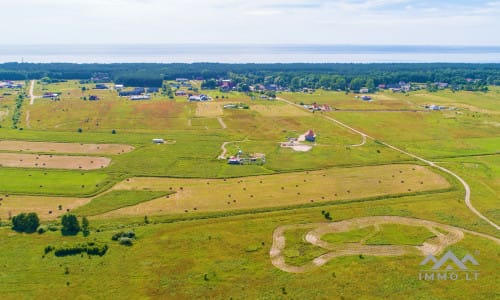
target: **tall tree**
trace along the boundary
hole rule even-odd
[[[63,235],[75,235],[81,230],[80,225],[78,220],[76,216],[72,214],[64,214],[61,221],[62,227],[61,231]]]
[[[89,222],[87,218],[85,217],[83,217],[82,220],[82,232],[84,236],[88,236],[90,233],[89,226]]]

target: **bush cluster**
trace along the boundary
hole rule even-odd
[[[112,238],[113,241],[117,241],[122,245],[128,246],[132,246],[135,239],[135,233],[131,231],[127,231],[129,232],[120,232],[113,235]]]
[[[108,248],[107,244],[100,246],[92,242],[88,243],[75,245],[71,246],[67,246],[60,248],[55,248],[57,249],[52,248],[54,251],[55,256],[61,257],[65,256],[74,255],[85,253],[89,255],[95,255],[102,256],[106,254]],[[47,251],[47,247],[45,251]],[[51,251],[45,252],[47,253]]]

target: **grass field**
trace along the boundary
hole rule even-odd
[[[109,175],[99,172],[77,171],[45,170],[39,170],[35,169],[29,170],[13,168],[0,168],[0,177],[9,179],[0,181],[0,192],[8,194],[49,195],[78,196],[91,194],[105,187],[109,184]]]
[[[436,236],[424,227],[418,227],[402,225],[392,224],[381,225],[380,230],[366,240],[366,245],[393,245],[397,244],[402,245],[421,245],[428,239]]]
[[[312,274],[290,274],[277,270],[270,262],[268,252],[271,242],[271,233],[277,225],[305,222],[322,222],[321,209],[329,210],[336,219],[375,214],[381,209],[392,208],[392,214],[406,213],[440,219],[434,213],[456,209],[456,220],[472,217],[454,201],[442,201],[424,199],[420,202],[411,199],[400,199],[368,206],[361,204],[340,205],[322,208],[300,209],[291,213],[276,212],[249,217],[248,215],[215,220],[202,220],[169,224],[153,224],[161,219],[150,218],[151,225],[132,228],[139,238],[133,247],[127,247],[112,243],[110,237],[126,223],[109,220],[98,223],[91,221],[92,226],[105,225],[110,228],[93,233],[86,239],[82,237],[61,237],[59,232],[37,235],[14,234],[7,228],[0,229],[0,237],[3,247],[0,264],[9,268],[9,272],[2,272],[0,291],[4,298],[9,299],[22,292],[26,297],[64,297],[71,294],[90,297],[99,292],[99,297],[195,298],[200,297],[227,298],[232,297],[258,298],[264,295],[271,298],[283,297],[283,287],[289,297],[298,298],[318,297],[325,298],[332,294],[342,293],[346,298],[361,298],[367,295],[376,295],[380,297],[434,297],[438,295],[461,299],[494,297],[495,291],[492,287],[498,279],[495,264],[481,264],[481,280],[470,282],[426,282],[418,280],[419,264],[424,257],[418,256],[383,257],[355,256],[340,258],[331,262]],[[105,256],[88,258],[79,256],[59,258],[47,254],[43,259],[43,249],[49,245],[58,246],[94,239],[98,242],[109,244],[110,250]],[[495,255],[498,246],[489,240],[467,235],[464,240],[453,246],[453,250],[460,255],[477,248],[481,254],[476,257],[480,263]],[[8,258],[13,256],[31,258],[14,263]],[[345,288],[346,285],[360,286],[363,288]],[[30,282],[29,286],[14,283]],[[28,240],[31,246],[22,248]],[[468,288],[463,290],[463,284],[468,284]],[[311,291],[311,286],[321,287]]]
[[[35,86],[36,96],[48,91],[61,93],[60,101],[36,99],[34,105],[24,102],[18,130],[11,129],[16,94],[0,97],[0,154],[59,154],[85,156],[88,160],[102,155],[113,161],[108,167],[93,171],[15,168],[0,166],[0,298],[157,299],[330,299],[334,298],[355,299],[378,298],[405,299],[495,299],[498,294],[498,242],[465,232],[464,238],[442,251],[452,250],[460,259],[469,252],[479,261],[480,278],[476,281],[423,281],[418,278],[423,256],[416,251],[402,255],[380,256],[355,254],[333,258],[320,267],[305,273],[286,273],[273,265],[270,255],[274,231],[281,226],[299,226],[286,234],[285,262],[302,267],[328,251],[305,241],[312,224],[326,224],[355,218],[396,216],[433,221],[500,238],[497,230],[471,212],[464,203],[464,190],[458,181],[445,173],[423,166],[412,158],[382,145],[382,141],[419,155],[455,172],[470,184],[472,205],[497,224],[500,220],[498,204],[500,185],[498,87],[486,93],[439,91],[435,93],[421,91],[404,94],[385,92],[374,93],[371,103],[356,99],[354,94],[319,90],[314,93],[278,93],[278,97],[294,102],[328,104],[339,110],[314,114],[282,102],[254,99],[239,92],[200,91],[215,99],[207,103],[188,103],[185,96],[173,99],[157,94],[149,101],[131,101],[107,90],[92,90],[93,85],[69,81],[63,83]],[[400,224],[379,224],[342,232],[328,232],[320,240],[336,245],[362,243],[371,246],[400,245],[414,247],[445,232]],[[90,235],[64,236],[57,230],[39,234],[23,234],[12,231],[10,217],[21,212],[37,212],[44,226],[60,228],[60,216],[68,211],[90,219]],[[47,246],[62,247],[91,242],[110,246],[103,257],[82,255],[60,257],[43,251]],[[246,153],[265,153],[266,164],[233,166],[218,158],[223,142],[234,142],[227,145],[229,156],[241,149]],[[311,128],[318,136],[311,152],[301,153],[280,147],[280,143],[304,133]],[[133,231],[137,237],[132,246],[124,246],[110,239],[115,233]],[[360,135],[325,118],[331,116],[374,137],[363,144]],[[228,102],[249,104],[249,110],[222,110],[222,105]],[[429,104],[452,106],[457,110],[427,111],[422,107]],[[160,137],[173,143],[157,145],[150,141]],[[100,101],[82,100],[90,95],[100,96]],[[30,113],[30,129],[25,124],[28,109]],[[218,118],[227,126],[224,130]]]
[[[125,191],[115,190],[93,198],[89,203],[88,203],[72,211],[78,215],[89,216],[96,215],[119,209],[124,207],[136,205],[140,203],[152,200],[169,194],[169,192],[149,191]]]
[[[413,165],[387,165],[379,166],[342,169],[333,169],[321,171],[227,179],[208,180],[190,179],[133,178],[122,182],[113,188],[121,190],[134,190],[141,189],[161,191],[173,191],[177,193],[169,198],[162,198],[108,213],[104,216],[136,215],[142,213],[150,215],[167,214],[175,214],[250,209],[268,207],[285,206],[332,201],[342,201],[390,195],[429,191],[449,188],[450,186],[446,179],[430,171],[424,167]]]

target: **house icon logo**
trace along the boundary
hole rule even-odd
[[[478,266],[479,264],[475,258],[471,254],[466,254],[461,260],[451,251],[449,251],[439,259],[432,255],[428,255],[420,264],[420,266],[427,266],[431,261],[433,264],[430,269],[428,269],[419,273],[419,279],[428,281],[439,280],[456,280],[463,279],[469,281],[478,279],[479,272],[476,270],[470,270],[474,266]]]
[[[455,254],[451,251],[448,251],[442,258],[438,260],[433,255],[429,255],[419,264],[422,266],[427,265],[430,260],[434,263],[432,270],[438,270],[445,265],[445,270],[453,270],[457,268],[461,270],[468,270],[467,266],[466,264],[470,262],[473,265],[477,266],[479,264],[472,255],[466,254],[462,260],[459,260]]]

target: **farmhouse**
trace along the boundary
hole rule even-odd
[[[328,105],[324,104],[323,105],[315,103],[314,103],[310,105],[305,104],[303,107],[313,112],[316,111],[331,111],[332,109],[333,108]]]
[[[4,82],[0,82],[0,88],[8,88],[13,89],[22,88],[23,86],[23,84],[21,83],[16,83],[12,81],[6,81]]]
[[[314,130],[310,130],[306,133],[305,138],[305,140],[311,142],[315,142],[316,136],[314,132],[312,131]]]
[[[108,89],[108,86],[104,84],[96,84],[95,88],[93,89]]]
[[[152,97],[148,94],[144,95],[134,95],[130,96],[130,100],[148,100]]]
[[[124,85],[122,84],[115,84],[114,89],[118,91],[122,90],[124,87]]]
[[[192,95],[188,97],[188,101],[192,102],[201,101],[207,101],[211,99],[206,95],[200,94],[202,95]]]
[[[369,93],[369,89],[365,87],[364,87],[360,89],[359,92],[360,93]]]
[[[182,90],[177,90],[175,93],[176,96],[185,96],[187,95],[186,91]]]
[[[231,156],[228,160],[228,164],[233,165],[254,164],[264,164],[266,160],[265,155],[266,154],[260,153],[246,154],[239,150],[237,155],[235,156]]]
[[[119,96],[123,97],[136,96],[143,94],[146,91],[144,90],[146,89],[137,87],[130,91],[121,91],[119,92]]]
[[[47,92],[41,97],[46,98],[48,98],[53,99],[58,97],[58,94],[57,93]]]

